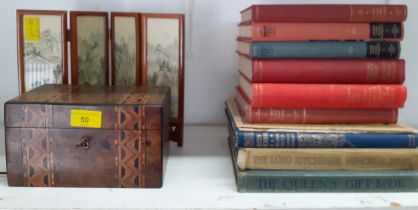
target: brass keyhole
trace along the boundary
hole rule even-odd
[[[82,138],[80,143],[75,146],[78,147],[82,147],[84,149],[88,149],[89,147],[89,139],[85,137]]]

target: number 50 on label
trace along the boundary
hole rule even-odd
[[[71,110],[70,117],[70,126],[75,127],[97,128],[101,128],[101,121],[102,115],[101,111],[80,110]]]

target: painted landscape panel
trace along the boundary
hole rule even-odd
[[[95,85],[96,84],[105,84],[105,49],[107,40],[105,40],[105,23],[106,19],[102,17],[88,16],[77,16],[77,44],[78,66],[78,83],[81,84]]]
[[[180,24],[179,19],[159,18],[147,18],[147,40],[146,44],[147,54],[146,58],[147,60],[147,68],[148,86],[162,86],[162,85],[171,87],[171,117],[175,118],[178,116],[179,96],[179,42],[179,31]]]
[[[62,78],[63,78],[62,71],[63,67],[62,48],[62,31],[61,16],[49,15],[23,15],[23,29],[24,71],[25,78],[24,85],[26,92],[43,84],[59,84],[63,83]]]
[[[134,17],[115,17],[114,22],[115,38],[114,36],[115,69],[115,84],[120,85],[131,86],[136,84],[136,61],[137,57],[136,46],[136,26]]]

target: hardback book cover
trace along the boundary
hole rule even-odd
[[[238,147],[261,148],[415,148],[418,141],[417,131],[413,128],[397,124],[355,124],[351,125],[345,124],[324,124],[320,125],[316,124],[256,124],[246,123],[242,118],[238,106],[232,97],[226,101],[226,112],[232,134],[236,140],[235,145]]]
[[[372,41],[306,41],[268,42],[252,41],[248,39],[238,39],[237,52],[248,56],[251,58],[260,58],[264,59],[273,58],[299,58],[303,59],[310,58],[330,58],[334,59],[341,58],[345,59],[370,58],[389,59],[399,58],[401,50],[400,42]]]
[[[248,169],[255,170],[418,170],[418,150],[415,148],[357,148],[358,149],[344,148],[239,148],[237,156],[237,164],[240,169],[244,170]]]
[[[418,171],[414,170],[373,170],[369,171],[353,170],[342,170],[332,171],[326,170],[322,171],[286,170],[240,170],[237,164],[237,150],[233,143],[231,135],[228,142],[231,154],[232,166],[234,173],[238,192],[246,193],[247,192],[328,192],[414,192],[418,191]]]
[[[402,59],[311,59],[303,58],[295,59],[291,58],[281,59],[254,59],[239,53],[239,72],[254,83],[291,83],[314,84],[402,84],[405,79],[405,61]]]
[[[397,123],[398,113],[398,109],[316,109],[298,108],[300,109],[292,108],[258,108],[251,106],[250,101],[243,92],[240,87],[237,87],[237,93],[235,97],[236,102],[243,119],[247,123],[258,123],[271,124],[275,123],[280,124],[369,124],[373,123],[392,124]]]
[[[399,22],[397,23],[357,23],[339,22],[331,23],[309,22],[293,22],[289,23],[283,22],[249,22],[241,22],[239,25],[238,37],[252,40],[253,41],[322,41],[335,40],[339,41],[354,40],[359,40],[368,41],[372,40],[391,41],[401,41],[403,38],[403,24]]]
[[[249,100],[251,106],[259,108],[308,108],[331,109],[394,109],[403,107],[407,96],[407,90],[404,85],[396,84],[305,84],[283,83],[253,83],[241,73],[239,79],[239,85]]]
[[[401,22],[406,20],[407,16],[407,5],[385,4],[304,4],[266,4],[264,5],[252,5],[241,12],[241,20],[246,21],[282,22]]]

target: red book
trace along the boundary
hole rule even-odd
[[[248,123],[259,123],[268,124],[272,123],[283,124],[358,124],[381,123],[389,124],[390,123],[397,123],[398,109],[305,109],[301,108],[297,109],[286,108],[288,109],[274,108],[256,108],[251,106],[249,100],[245,95],[241,89],[237,87],[238,92],[235,99],[242,113],[244,120]]]
[[[248,56],[240,54],[239,59],[239,69],[241,73],[253,83],[312,83],[316,84],[319,83],[326,84],[330,83],[335,84],[402,84],[405,79],[405,61],[396,59],[250,59]]]
[[[349,40],[362,40],[367,41],[371,40],[400,41],[403,37],[403,23],[398,23],[326,23],[308,22],[298,23],[276,22],[272,23],[268,22],[244,22],[239,25],[239,30],[238,37],[245,39],[249,39],[253,41],[305,41],[318,40],[322,41],[327,40],[336,40],[340,41]]]
[[[407,94],[406,87],[402,85],[390,85],[348,84],[292,84],[270,83],[251,83],[244,76],[240,76],[240,86],[244,93],[250,100],[250,106],[258,108],[322,108],[326,109],[330,108],[341,109],[393,109],[403,107]]]
[[[289,4],[287,5],[253,5],[241,12],[241,20],[244,21],[285,22],[401,22],[406,20],[407,14],[407,6],[403,5],[373,4],[375,5],[360,4],[356,5],[332,4],[304,5],[300,4],[294,5]]]

